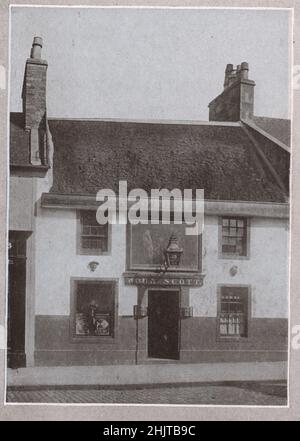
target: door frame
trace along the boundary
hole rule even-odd
[[[14,236],[15,238],[21,237],[23,241],[24,239],[26,252],[24,266],[25,264],[25,273],[24,296],[24,362],[26,367],[34,365],[32,362],[34,350],[34,341],[29,335],[29,325],[31,322],[34,328],[34,312],[30,309],[31,300],[29,295],[33,286],[31,274],[32,268],[32,248],[31,243],[32,235],[32,231],[24,230],[19,230],[9,229],[7,233],[7,238],[8,244]],[[9,254],[7,251],[7,279],[6,302],[6,329],[7,333],[6,337],[8,340],[8,312],[10,291],[9,282],[9,273],[10,269]],[[6,360],[6,364],[8,367],[8,359],[9,355],[7,349]],[[30,353],[29,346],[33,345],[33,349]],[[27,341],[31,340],[29,345]]]
[[[176,292],[178,295],[178,340],[177,344],[178,356],[178,360],[180,360],[181,352],[181,319],[180,312],[182,296],[182,292],[180,287],[161,287],[157,286],[159,287],[151,287],[147,289],[147,301],[148,313],[149,311],[149,294],[152,292],[159,292],[163,291],[170,292]],[[149,357],[149,313],[147,316],[147,324],[146,343],[146,347],[147,359],[151,359],[153,357]],[[174,361],[176,360],[175,358]]]

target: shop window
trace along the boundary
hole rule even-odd
[[[73,291],[72,314],[72,336],[76,339],[81,339],[90,338],[94,339],[113,338],[115,333],[116,301],[116,286],[115,282],[99,281],[74,281]]]
[[[95,255],[108,253],[109,249],[109,227],[108,223],[104,225],[100,225],[97,221],[96,216],[96,211],[90,210],[83,210],[79,212],[78,219],[79,223],[78,230],[78,250],[79,254]]]
[[[218,319],[219,335],[221,337],[248,337],[248,333],[249,311],[250,311],[249,304],[250,296],[248,287],[229,287],[225,286],[220,288],[219,299],[219,315]]]
[[[235,258],[244,257],[248,256],[249,241],[248,232],[249,231],[248,226],[249,221],[245,218],[225,217],[221,217],[221,251],[222,257],[226,256]]]

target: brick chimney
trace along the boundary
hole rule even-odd
[[[209,104],[209,121],[230,121],[235,122],[244,119],[248,119],[253,116],[254,108],[254,90],[255,82],[248,79],[249,66],[247,62],[243,62],[234,69],[233,64],[227,64],[225,72],[224,87],[224,91]]]
[[[26,62],[22,94],[23,104],[23,111],[25,123],[25,130],[30,132],[30,147],[29,162],[33,165],[43,165],[47,162],[46,155],[46,74],[48,65],[46,61],[41,59],[41,53],[43,42],[41,37],[34,37],[30,57]]]

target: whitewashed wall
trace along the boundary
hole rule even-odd
[[[119,279],[119,315],[132,315],[134,306],[137,302],[137,288],[125,286],[122,276],[125,270],[126,256],[126,226],[122,225],[112,226],[112,245],[111,254],[107,256],[90,256],[76,254],[77,226],[76,210],[66,209],[47,209],[41,208],[39,199],[43,192],[48,192],[52,182],[52,176],[48,172],[48,180],[38,180],[37,197],[38,201],[37,205],[36,228],[35,236],[36,252],[35,260],[36,264],[35,279],[35,315],[70,315],[70,296],[71,290],[70,281],[72,277],[92,278],[99,279],[106,278]],[[100,263],[95,272],[91,272],[87,264],[94,260]]]
[[[194,308],[194,316],[211,317],[216,317],[217,311],[217,284],[251,285],[252,295],[252,317],[262,317],[279,318],[288,316],[288,236],[287,221],[273,219],[251,218],[250,245],[250,258],[242,260],[236,259],[219,259],[218,242],[218,218],[210,215],[206,220],[203,241],[203,271],[205,275],[203,288],[191,289],[190,294],[191,304]],[[137,288],[125,286],[122,276],[125,270],[126,256],[126,226],[112,225],[112,250],[110,256],[85,256],[76,254],[76,212],[71,210],[39,209],[36,221],[36,297],[35,306],[36,314],[45,315],[69,315],[70,309],[70,281],[71,277],[94,278],[119,278],[119,315],[132,315],[133,305],[137,303]],[[93,274],[88,267],[88,263],[93,260],[100,262],[97,269]],[[238,272],[233,278],[230,274],[231,266],[237,266]]]
[[[23,230],[31,231],[33,228],[33,206],[35,199],[35,192],[34,179],[11,176],[10,178],[9,193],[9,230]]]
[[[263,218],[252,218],[250,233],[250,259],[219,259],[218,240],[218,218],[211,216],[206,219],[203,240],[203,272],[206,274],[203,287],[191,290],[190,294],[195,316],[216,317],[217,311],[217,284],[240,285],[251,285],[252,299],[252,316],[258,318],[277,318],[288,317],[288,224],[286,220]],[[233,278],[230,274],[230,270],[233,266],[237,266],[237,273]]]

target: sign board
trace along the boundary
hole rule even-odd
[[[147,286],[163,286],[168,287],[181,286],[198,287],[203,285],[203,275],[191,276],[182,276],[178,277],[166,276],[167,275],[162,276],[134,275],[130,276],[126,275],[124,277],[126,285],[131,285],[140,286],[140,285]]]

